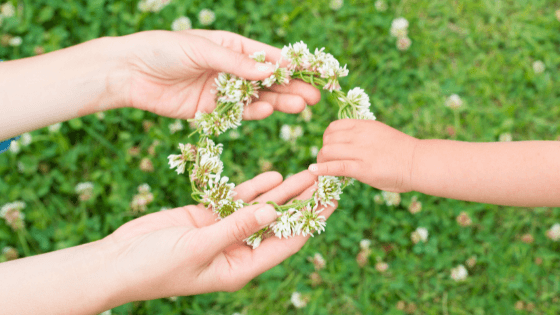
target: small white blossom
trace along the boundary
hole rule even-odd
[[[311,110],[310,107],[305,106],[307,107],[300,113],[300,117],[306,122],[310,122],[312,118],[313,115]]]
[[[397,206],[400,204],[401,200],[400,194],[398,193],[392,192],[382,191],[382,196],[387,206]]]
[[[302,41],[293,44],[289,44],[289,46],[284,46],[281,52],[282,58],[287,60],[290,63],[289,68],[291,70],[299,70],[303,69],[304,65],[307,64],[310,53],[308,49],[306,44]]]
[[[302,297],[301,293],[297,292],[293,292],[291,296],[291,301],[294,306],[295,307],[299,309],[300,308],[305,308],[308,302],[307,299]]]
[[[371,245],[371,240],[367,239],[362,239],[360,242],[360,246],[361,250],[369,250],[369,249]]]
[[[376,270],[382,273],[383,273],[388,270],[389,266],[386,262],[379,261],[375,266]]]
[[[318,154],[319,150],[317,146],[314,146],[310,147],[310,152],[313,157],[316,157]]]
[[[383,12],[387,10],[387,5],[385,1],[381,0],[377,0],[374,5],[377,11]]]
[[[251,55],[249,57],[258,62],[263,63],[266,61],[266,52],[264,51],[258,51],[256,52],[255,52]]]
[[[188,30],[192,28],[192,24],[190,19],[189,18],[185,16],[181,16],[173,21],[171,28],[173,31],[177,31]]]
[[[184,129],[183,125],[181,121],[177,119],[174,123],[170,124],[169,125],[169,129],[171,134],[173,134]]]
[[[18,141],[12,141],[10,146],[9,149],[13,154],[16,154],[20,152],[20,146]]]
[[[457,282],[466,280],[466,279],[468,275],[467,269],[463,266],[465,265],[458,265],[458,266],[452,269],[451,272],[451,278]]]
[[[322,210],[317,211],[313,209],[308,205],[302,208],[299,212],[299,217],[298,222],[296,228],[296,234],[305,236],[309,235],[314,236],[313,233],[316,232],[319,234],[325,230],[326,222],[326,218],[320,214]]]
[[[112,313],[112,311],[110,310],[108,310],[103,312],[99,315],[111,315]]]
[[[92,194],[94,186],[92,182],[81,182],[83,183],[78,183],[75,187],[75,192],[80,195],[83,194]]]
[[[0,210],[0,218],[3,218],[10,227],[14,230],[19,230],[23,229],[24,225],[24,221],[25,215],[21,212],[26,206],[25,202],[19,201],[14,202],[5,204]]]
[[[280,239],[284,238],[288,238],[293,235],[297,233],[297,229],[298,221],[301,215],[299,211],[294,208],[290,208],[290,209],[282,213],[278,213],[279,216],[275,222],[271,224],[271,228],[276,237],[280,238]]]
[[[548,238],[554,241],[556,241],[560,240],[560,225],[559,223],[555,223],[548,231],[547,229],[546,235]]]
[[[427,242],[429,233],[427,229],[422,227],[418,227],[411,235],[411,239],[415,244],[421,241],[423,242]]]
[[[407,36],[409,23],[408,22],[405,18],[401,17],[392,21],[392,23],[390,31],[391,35],[398,38]]]
[[[457,94],[454,94],[450,96],[449,97],[446,101],[446,106],[447,106],[453,109],[457,109],[461,107],[463,105],[463,101],[462,100]]]
[[[138,4],[138,9],[143,12],[149,12],[147,11],[154,12],[158,12],[160,11],[172,1],[170,0],[141,0]]]
[[[170,169],[177,168],[177,173],[182,175],[185,171],[186,163],[195,161],[196,157],[196,147],[191,144],[181,144],[180,142],[179,147],[181,154],[177,155],[168,155]]]
[[[501,142],[510,142],[512,141],[512,137],[511,133],[502,133],[501,135],[500,133],[499,140]]]
[[[339,100],[343,103],[349,104],[356,110],[352,111],[344,111],[342,114],[342,118],[359,119],[365,119],[376,120],[375,116],[370,112],[370,108],[371,104],[368,96],[363,89],[356,87],[348,91],[346,98],[340,97]]]
[[[324,269],[326,266],[326,262],[322,255],[319,253],[315,253],[313,257],[308,257],[308,261],[312,262],[316,271],[318,271]]]
[[[318,188],[314,195],[316,203],[316,208],[319,204],[327,206],[334,206],[333,200],[340,200],[340,196],[342,193],[342,184],[338,178],[334,176],[319,176]]]
[[[62,125],[62,123],[58,122],[60,123],[56,123],[52,125],[48,126],[48,131],[51,133],[55,133],[59,131]]]
[[[343,5],[343,0],[331,0],[329,5],[332,10],[338,11]]]
[[[16,47],[21,45],[22,43],[22,38],[18,36],[17,36],[10,38],[10,40],[8,42],[9,45],[13,47]]]
[[[26,133],[22,134],[20,141],[23,146],[28,146],[30,145],[32,141],[32,137],[30,133]]]
[[[7,2],[0,6],[0,15],[7,18],[12,17],[15,15],[15,9],[14,5],[10,2]]]
[[[398,38],[397,43],[396,45],[398,50],[403,51],[404,51],[408,50],[411,45],[411,41],[409,37],[404,36]]]
[[[303,134],[303,129],[301,126],[297,126],[283,125],[281,128],[280,134],[280,138],[288,142],[295,142],[297,138],[301,137]]]
[[[105,113],[103,112],[98,112],[95,114],[96,116],[99,120],[103,120],[105,117]]]
[[[560,21],[560,9],[559,9],[555,11],[555,15],[557,20]]]
[[[255,233],[245,240],[245,243],[246,241],[247,245],[252,246],[253,249],[255,249],[261,244],[262,240],[262,234],[258,233]]]
[[[534,62],[532,66],[534,71],[536,74],[540,74],[544,72],[545,70],[545,63],[540,60],[538,60]]]
[[[198,17],[199,21],[201,24],[206,26],[212,24],[215,20],[215,14],[212,10],[206,9],[204,9],[200,11]]]

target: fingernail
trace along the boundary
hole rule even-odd
[[[262,226],[267,225],[273,222],[277,219],[277,214],[274,208],[270,205],[264,205],[264,206],[258,209],[255,213],[255,217],[257,222]]]
[[[317,164],[311,164],[308,168],[309,171],[315,173],[318,171],[318,167]]]
[[[257,70],[263,72],[271,71],[272,69],[269,65],[262,63],[257,63],[256,66]]]

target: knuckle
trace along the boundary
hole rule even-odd
[[[237,242],[243,242],[243,241],[247,236],[251,234],[250,231],[249,227],[247,223],[243,221],[238,221],[231,225],[231,229],[230,234],[233,239]]]

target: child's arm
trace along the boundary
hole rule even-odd
[[[310,166],[315,174],[322,175],[350,176],[377,188],[390,191],[404,192],[413,190],[432,195],[463,200],[513,206],[560,206],[560,143],[555,141],[529,141],[502,143],[474,143],[445,140],[418,140],[379,122],[347,120],[332,123],[324,134],[324,146],[318,156],[319,164]]]

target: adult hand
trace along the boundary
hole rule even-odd
[[[127,284],[126,295],[121,297],[120,303],[180,295],[190,295],[216,291],[234,291],[240,289],[249,281],[258,275],[278,264],[299,250],[305,243],[309,237],[300,236],[282,240],[275,237],[267,238],[254,250],[242,241],[276,219],[276,213],[271,206],[261,203],[269,200],[282,204],[293,198],[306,199],[311,196],[316,177],[305,171],[291,177],[282,183],[282,176],[273,172],[263,174],[237,187],[237,197],[248,203],[261,202],[256,205],[245,207],[220,221],[211,211],[201,206],[188,206],[150,214],[134,220],[122,226],[105,239],[119,253],[114,263],[114,268],[121,277],[116,282]],[[335,207],[330,207],[321,213],[327,217],[334,211]]]
[[[128,72],[124,86],[126,93],[126,105],[150,111],[163,116],[185,119],[194,117],[195,112],[211,112],[215,107],[214,80],[220,72],[230,73],[249,80],[263,80],[272,74],[273,67],[253,60],[248,56],[258,51],[265,51],[267,61],[275,63],[281,59],[281,50],[236,34],[224,31],[190,30],[181,32],[158,31],[143,32],[123,37],[119,46],[123,51],[125,66]],[[275,86],[267,91],[261,91],[257,100],[247,107],[244,113],[244,119],[263,119],[276,110],[288,113],[297,113],[302,111],[306,104],[316,104],[320,98],[320,91],[311,85],[294,79],[290,84],[283,86]]]

